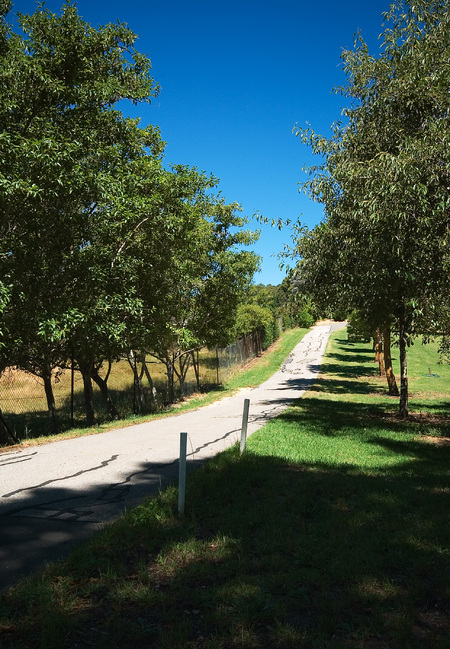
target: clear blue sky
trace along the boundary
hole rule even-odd
[[[165,162],[195,166],[220,178],[219,188],[227,202],[239,202],[248,216],[258,212],[270,219],[288,219],[314,226],[322,217],[321,207],[299,193],[297,184],[306,178],[301,168],[316,163],[309,151],[292,133],[293,126],[310,124],[319,133],[329,136],[332,123],[338,119],[346,100],[332,93],[332,88],[345,82],[340,59],[342,48],[352,48],[354,32],[360,29],[373,54],[377,54],[382,26],[381,14],[389,9],[389,0],[324,0],[320,2],[248,0],[80,0],[76,3],[80,15],[94,26],[117,21],[126,22],[139,37],[135,48],[151,57],[154,79],[161,85],[160,95],[150,105],[130,109],[130,114],[141,116],[143,126],[149,123],[158,125],[167,144]],[[261,238],[253,249],[263,257],[261,273],[254,278],[256,282],[279,284],[284,276],[275,257],[291,239],[290,229],[279,230],[263,225]],[[33,13],[37,5],[30,0],[13,1],[13,12]],[[58,13],[63,3],[58,0],[47,0],[45,7]]]

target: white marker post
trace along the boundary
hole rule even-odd
[[[246,444],[247,431],[249,411],[250,400],[245,398],[244,403],[244,407],[242,421],[241,437],[240,444],[240,455],[244,452]]]
[[[178,513],[180,517],[184,515],[185,502],[186,480],[186,460],[187,438],[187,432],[180,432],[180,447],[179,470],[179,478],[178,501]]]

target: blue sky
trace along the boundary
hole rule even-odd
[[[378,52],[382,21],[381,14],[389,9],[389,0],[324,0],[320,2],[247,0],[126,0],[80,0],[76,3],[80,15],[94,26],[117,21],[126,22],[138,36],[136,48],[150,57],[155,80],[161,85],[161,93],[151,104],[130,109],[129,114],[141,116],[143,126],[150,123],[158,125],[166,145],[165,162],[195,166],[220,178],[219,188],[227,202],[239,202],[249,218],[257,211],[269,219],[299,220],[311,227],[322,219],[321,207],[299,193],[299,183],[306,178],[302,168],[316,163],[309,150],[292,133],[293,125],[305,126],[308,121],[318,133],[329,136],[332,123],[338,120],[346,99],[332,94],[332,88],[345,82],[340,59],[341,50],[352,47],[354,33],[360,29],[373,54]],[[291,239],[290,228],[279,230],[251,222],[251,229],[262,228],[262,234],[254,249],[263,258],[261,271],[255,278],[256,282],[279,284],[284,276],[276,256]],[[13,12],[33,13],[37,5],[30,0],[13,1]],[[44,7],[59,13],[63,2],[48,0]]]

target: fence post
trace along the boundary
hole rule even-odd
[[[240,452],[241,454],[245,451],[247,432],[248,420],[250,400],[245,398],[244,405],[242,421],[241,437],[240,444]]]
[[[179,516],[184,516],[185,500],[186,476],[186,459],[187,437],[187,432],[180,432],[180,447],[179,470],[178,502],[178,512]]]

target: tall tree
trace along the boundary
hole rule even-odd
[[[91,246],[98,237],[100,206],[105,203],[105,190],[113,185],[117,194],[123,170],[131,160],[162,149],[157,129],[139,129],[136,120],[125,119],[115,106],[120,100],[147,101],[158,91],[150,74],[150,61],[132,48],[136,36],[125,25],[117,24],[94,29],[82,20],[73,5],[65,4],[59,16],[40,6],[33,16],[18,14],[23,37],[6,31],[3,41],[3,56],[0,61],[0,119],[4,130],[0,139],[0,238],[2,242],[0,277],[10,279],[11,296],[2,318],[20,345],[10,338],[3,341],[10,353],[20,348],[20,358],[10,358],[10,364],[18,363],[44,377],[50,413],[54,410],[49,373],[54,365],[61,362],[64,352],[60,346],[72,324],[89,323],[90,335],[83,338],[84,348],[90,338],[97,357],[101,329],[103,340],[114,338],[116,323],[112,317],[101,322],[100,314],[109,312],[120,303],[123,313],[127,308],[119,299],[122,289],[91,292],[93,282],[98,286],[112,278],[100,272],[93,278],[101,263],[92,264]],[[27,307],[31,316],[24,319],[20,316]],[[96,311],[94,320],[89,314]]]
[[[449,101],[450,69],[448,65],[448,46],[450,39],[450,11],[447,1],[395,2],[385,17],[385,28],[380,56],[373,58],[361,36],[357,36],[354,49],[343,53],[344,68],[348,78],[347,84],[338,90],[353,102],[345,112],[345,123],[336,125],[331,138],[324,138],[307,129],[297,131],[304,141],[325,158],[324,164],[313,170],[304,188],[325,205],[326,222],[312,235],[306,234],[300,247],[304,249],[303,273],[319,273],[327,292],[337,290],[349,306],[361,309],[380,325],[395,321],[399,333],[401,368],[400,415],[408,415],[408,387],[406,353],[409,338],[426,316],[427,304],[449,298],[449,231],[450,209],[449,184]],[[308,255],[307,250],[310,245],[323,256]]]
[[[215,179],[208,179],[201,174],[196,183],[189,182],[188,187],[194,187],[195,193],[181,203],[176,211],[176,235],[174,239],[167,237],[163,248],[166,261],[170,261],[170,268],[159,278],[158,285],[163,294],[159,307],[155,310],[154,295],[148,290],[142,294],[151,297],[153,318],[148,329],[148,350],[166,365],[170,400],[174,398],[174,380],[176,376],[182,386],[193,352],[203,346],[227,345],[232,335],[237,307],[258,266],[258,259],[254,253],[241,249],[241,245],[249,245],[258,235],[243,228],[246,221],[238,213],[240,209],[237,204],[225,204],[222,198],[211,195],[207,190],[215,186]],[[198,173],[194,170],[189,170],[190,175]],[[185,175],[189,171],[183,167],[182,171]]]

